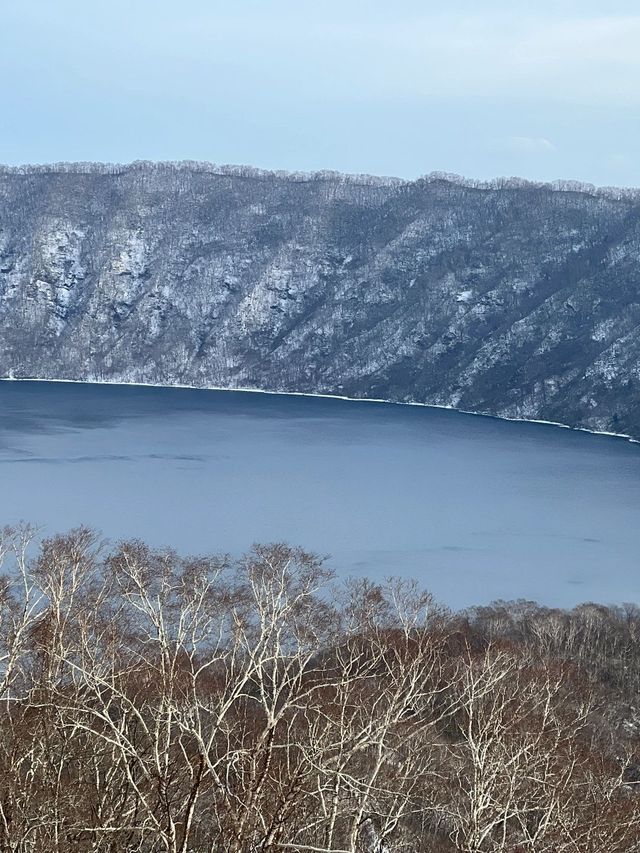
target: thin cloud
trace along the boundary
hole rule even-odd
[[[16,79],[33,67],[33,57],[57,74],[66,73],[69,80],[104,81],[126,93],[162,92],[199,99],[277,91],[287,98],[317,97],[327,101],[415,98],[525,98],[539,102],[640,105],[640,14],[589,15],[571,7],[570,14],[553,14],[543,8],[508,13],[503,3],[493,2],[479,12],[460,14],[453,10],[426,14],[422,5],[411,3],[407,14],[389,13],[381,2],[372,2],[372,11],[363,16],[364,3],[347,0],[340,15],[335,0],[309,7],[286,0],[267,6],[244,0],[230,6],[196,0],[178,14],[169,0],[157,0],[158,14],[149,14],[150,3],[143,0],[127,11],[127,27],[123,30],[120,15],[113,13],[113,4],[97,11],[76,1],[61,0],[72,14],[74,51],[66,52],[59,46],[67,43],[69,22],[60,12],[61,5],[26,1],[6,11],[4,24],[12,43],[0,56],[0,69]],[[122,8],[126,0],[114,0],[116,10]]]
[[[509,136],[505,141],[505,147],[510,150],[516,153],[527,154],[536,154],[553,152],[557,149],[550,140],[544,137],[514,136]]]

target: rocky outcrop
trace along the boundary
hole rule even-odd
[[[520,181],[479,184],[436,174],[413,182],[331,174],[289,175],[198,164],[140,164],[121,167],[74,165],[0,170],[0,375],[236,387],[329,393],[432,403],[504,416],[555,420],[571,425],[640,435],[640,198],[639,194],[573,185],[535,185]]]

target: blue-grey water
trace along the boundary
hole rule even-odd
[[[434,409],[291,396],[119,386],[0,381],[0,525],[28,519],[55,533],[82,523],[98,528],[111,539],[138,537],[190,553],[241,552],[253,542],[288,541],[330,557],[330,564],[340,575],[415,576],[442,601],[457,607],[499,599],[531,598],[547,604],[565,606],[588,600],[607,602],[640,601],[640,446],[621,440],[536,424],[514,423]]]

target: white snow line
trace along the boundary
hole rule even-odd
[[[380,398],[356,398],[343,395],[320,393],[269,390],[247,387],[199,386],[178,383],[174,384],[122,381],[94,380],[52,379],[46,378],[5,376],[0,378],[0,382],[31,382],[123,386],[189,390],[198,391],[231,392],[261,394],[265,395],[330,399],[359,403],[372,403],[446,410],[463,414],[503,421],[538,424],[613,438],[623,439],[634,444],[640,443],[640,440],[629,435],[602,430],[595,430],[583,427],[574,427],[567,424],[539,419],[520,418],[466,410],[457,408],[451,405],[410,401],[397,401]]]

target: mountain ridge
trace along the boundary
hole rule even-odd
[[[254,178],[258,179],[281,178],[293,181],[310,181],[335,180],[357,184],[361,183],[385,186],[398,186],[419,183],[430,183],[441,181],[477,190],[530,188],[535,189],[545,189],[556,192],[570,192],[621,199],[631,199],[640,198],[640,186],[600,185],[573,179],[557,179],[550,181],[541,181],[520,176],[497,176],[487,179],[477,179],[457,173],[435,170],[412,178],[366,173],[345,172],[338,170],[293,170],[271,169],[244,164],[218,164],[213,161],[185,160],[135,160],[127,162],[80,161],[62,161],[46,163],[0,164],[0,174],[89,174],[120,175],[137,170],[168,170],[205,172],[210,174]]]

